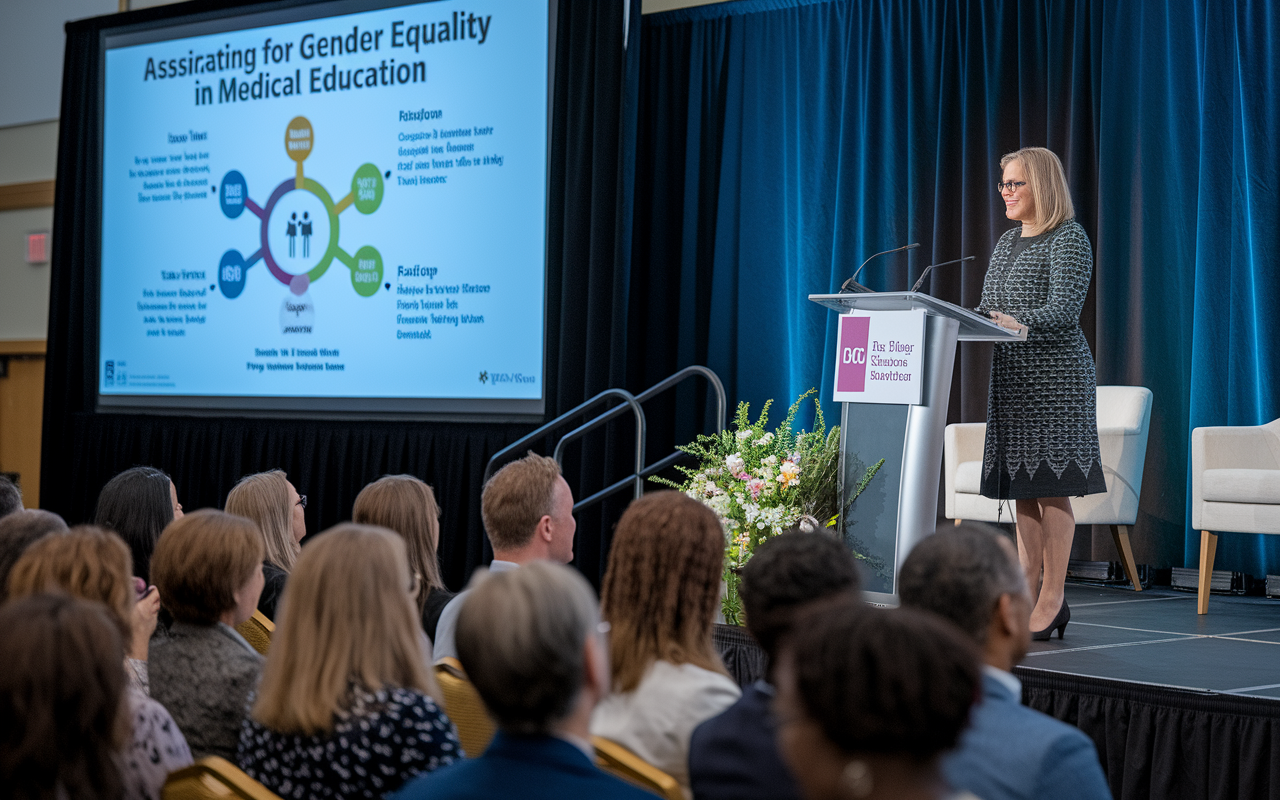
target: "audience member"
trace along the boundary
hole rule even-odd
[[[776,725],[771,706],[776,691],[768,680],[760,680],[745,689],[741,698],[724,712],[699,725],[692,735],[689,759],[690,784],[695,800],[800,800],[800,791],[777,749]],[[742,572],[741,595],[746,618],[746,626],[774,664],[779,641],[789,633],[797,613],[815,601],[841,593],[856,593],[860,583],[855,560],[843,543],[823,534],[788,532],[763,542]]]
[[[725,710],[740,697],[740,689],[726,672],[712,643],[711,632],[718,605],[724,548],[724,532],[718,519],[708,507],[676,491],[653,492],[633,502],[621,517],[612,542],[602,593],[602,613],[611,627],[611,694],[596,708],[591,725],[592,733],[622,744],[644,760],[673,776],[688,793],[688,747],[694,727]]]
[[[410,568],[417,574],[421,583],[417,601],[422,626],[428,637],[434,642],[439,618],[445,606],[454,596],[444,585],[437,558],[440,510],[431,487],[412,475],[387,475],[369,484],[357,495],[353,509],[354,523],[381,526],[400,534],[405,541]]]
[[[552,458],[536,455],[530,452],[526,457],[506,465],[491,477],[482,491],[482,520],[495,556],[489,568],[493,572],[510,571],[533,561],[546,560],[566,564],[572,560],[576,522],[573,516],[573,493],[562,477],[559,464]],[[458,616],[468,594],[464,590],[450,601],[442,611],[437,626],[433,649],[436,660],[458,656],[454,640],[454,630]]]
[[[152,695],[167,707],[185,734],[196,758],[212,755],[234,759],[248,696],[260,676],[263,659],[233,628],[253,615],[263,583],[261,534],[250,520],[206,508],[173,521],[156,544],[151,571],[163,605],[175,618],[168,637],[154,643],[150,664]]]
[[[119,667],[125,653],[117,622],[103,605],[56,592],[15,598],[0,606],[0,653],[4,653],[4,668],[0,670],[0,780],[4,796],[18,800],[99,800],[158,800],[167,772],[191,764],[192,758],[183,737],[164,708],[135,690],[127,689],[124,671]]]
[[[525,800],[558,800],[562,798],[596,798],[600,800],[652,800],[653,796],[597,769],[588,726],[593,708],[609,691],[608,651],[594,594],[586,581],[571,568],[542,561],[515,571],[478,574],[460,614],[456,639],[461,663],[500,729],[485,753],[409,783],[395,800],[484,800],[517,796]]]
[[[1032,798],[1111,798],[1093,742],[1076,728],[1021,705],[1021,684],[1010,671],[1027,654],[1032,604],[1015,547],[1001,532],[980,523],[966,523],[930,536],[914,548],[900,569],[899,588],[902,604],[936,613],[954,624],[981,649],[983,658],[982,698],[957,749],[942,759],[943,773],[954,788],[970,791],[986,800],[1028,800]]]
[[[23,503],[21,491],[15,483],[6,476],[0,474],[0,519],[23,509]]]
[[[48,511],[23,509],[5,516],[0,516],[0,603],[7,597],[8,577],[14,564],[30,545],[50,534],[67,531],[67,525],[61,516]]]
[[[9,577],[9,593],[16,597],[54,590],[61,590],[81,598],[102,603],[112,612],[123,639],[129,648],[123,663],[131,686],[149,695],[148,656],[151,633],[155,630],[160,603],[158,593],[152,586],[139,595],[140,581],[132,576],[129,549],[116,534],[96,526],[83,525],[72,529],[65,534],[46,537],[31,545],[14,565]]]
[[[265,555],[263,564],[264,586],[256,608],[270,619],[275,620],[279,601],[287,578],[295,563],[300,549],[300,543],[306,534],[304,512],[306,500],[287,479],[286,473],[279,469],[266,472],[251,474],[241,478],[228,494],[225,507],[227,513],[247,518],[256,523],[262,535]]]
[[[790,636],[781,645],[775,670],[780,750],[808,800],[952,798],[939,770],[940,755],[956,745],[978,691],[980,678],[977,652],[952,626],[927,613],[909,609],[889,610],[865,606],[858,598],[843,596],[815,605],[796,619]]]
[[[302,553],[286,587],[280,618],[255,702],[240,731],[237,761],[243,770],[283,798],[381,798],[413,776],[448,764],[462,755],[454,727],[434,698],[439,696],[425,653],[426,645],[412,598],[418,588],[409,570],[403,540],[388,529],[344,523],[317,536]]]
[[[98,498],[94,523],[118,533],[131,550],[134,574],[145,581],[152,582],[150,575],[150,561],[159,536],[169,523],[182,516],[182,505],[178,502],[176,488],[168,475],[159,469],[148,467],[133,467],[115,476],[103,487]]]

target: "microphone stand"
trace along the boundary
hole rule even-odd
[[[873,255],[868,258],[862,263],[851,277],[842,284],[840,293],[869,293],[874,291],[869,288],[857,283],[856,279],[864,267],[872,260],[878,257],[892,253],[902,251],[918,248],[921,245],[918,242],[880,252]]]
[[[934,268],[972,260],[974,260],[976,256],[969,256],[935,264],[926,267],[915,284],[911,287],[910,292],[916,292],[923,283],[926,277]]]

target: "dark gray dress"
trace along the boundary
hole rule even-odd
[[[1048,233],[1020,242],[1021,227],[1006,232],[995,246],[985,278],[979,313],[1001,311],[1029,327],[1027,341],[995,344],[990,386],[981,493],[990,498],[1011,499],[1078,496],[1106,491],[1100,457],[1096,418],[1096,381],[1094,361],[1079,322],[1092,271],[1092,251],[1087,235],[1078,223],[1071,219]]]

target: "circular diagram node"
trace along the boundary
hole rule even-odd
[[[218,273],[218,284],[227,299],[234,299],[244,291],[248,269],[262,259],[271,275],[300,297],[327,271],[335,259],[348,267],[356,294],[367,297],[374,295],[383,276],[382,257],[374,247],[365,244],[352,257],[339,246],[339,215],[351,205],[364,216],[379,209],[386,189],[381,172],[372,162],[358,167],[351,182],[351,191],[336,203],[320,183],[304,175],[303,164],[314,148],[314,130],[307,117],[297,116],[285,128],[285,148],[287,156],[296,162],[296,175],[283,181],[273,190],[265,206],[258,206],[248,195],[247,181],[241,173],[233,169],[223,177],[219,191],[220,210],[229,220],[239,217],[246,209],[260,218],[259,249],[245,259],[236,249],[223,254]]]

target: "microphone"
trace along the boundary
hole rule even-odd
[[[967,261],[974,260],[975,256],[971,255],[966,257],[956,259],[931,265],[925,268],[917,281],[909,291],[916,292],[918,288],[922,285],[926,277],[934,268]]]
[[[877,253],[871,256],[862,263],[851,277],[842,284],[840,291],[841,293],[852,292],[873,292],[869,288],[856,283],[856,278],[867,264],[872,260],[878,257],[892,253],[918,248],[921,245],[918,242]]]

